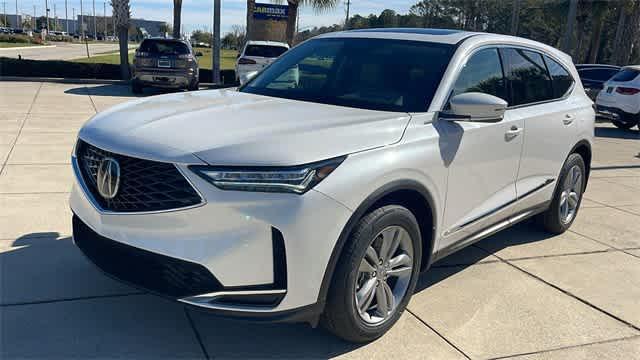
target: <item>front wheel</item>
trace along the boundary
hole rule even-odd
[[[539,215],[539,219],[544,229],[552,233],[559,234],[565,232],[571,225],[575,219],[581,202],[587,179],[586,174],[586,167],[583,158],[579,154],[573,153],[568,158],[564,165],[559,177],[555,192],[549,208],[547,211]]]
[[[352,342],[365,342],[373,340],[381,336],[392,327],[404,311],[415,288],[419,272],[422,253],[420,230],[415,217],[408,209],[395,205],[390,205],[379,208],[365,216],[358,222],[346,245],[333,277],[327,300],[327,305],[321,320],[324,327],[339,337]]]

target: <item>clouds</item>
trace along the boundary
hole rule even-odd
[[[195,29],[211,29],[213,0],[183,0],[182,20],[186,32]],[[172,22],[172,14],[173,4],[172,0],[130,0],[133,17]],[[315,26],[330,25],[343,22],[345,15],[344,0],[340,0],[338,6],[334,9],[318,13],[308,6],[301,9],[300,18],[300,28],[303,29]],[[389,8],[401,13],[406,13],[417,0],[352,0],[351,14],[359,14],[365,16],[372,13],[379,14],[382,10]],[[222,21],[222,32],[228,31],[235,24],[244,25],[246,20],[246,0],[221,0],[222,6],[221,22]],[[37,16],[44,15],[44,0],[19,0],[20,11],[32,15],[35,4]],[[53,8],[55,3],[59,19],[64,17],[64,0],[48,0],[51,11],[50,16],[53,16]],[[75,13],[80,14],[80,0],[67,0],[68,6],[68,17],[72,16],[72,8],[76,8]],[[84,14],[92,14],[93,0],[83,0]],[[102,16],[104,0],[95,0],[96,15]],[[110,0],[106,0],[107,16],[111,15]],[[8,5],[13,2],[7,1],[7,13],[13,13],[14,9]],[[258,2],[271,3],[271,0],[258,0]]]

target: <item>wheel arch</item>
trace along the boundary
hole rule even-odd
[[[416,216],[420,229],[423,247],[421,263],[421,270],[426,270],[431,264],[436,237],[437,221],[437,214],[434,200],[430,192],[421,184],[413,180],[395,180],[379,188],[366,198],[357,208],[351,216],[342,230],[332,252],[326,268],[318,296],[318,303],[324,304],[330,287],[335,269],[344,247],[355,226],[362,217],[374,209],[381,206],[393,204],[405,206]]]
[[[591,145],[589,141],[583,139],[576,143],[569,153],[569,155],[575,153],[579,154],[583,159],[585,164],[586,170],[585,188],[587,185],[590,173],[591,168],[592,154],[592,149]]]

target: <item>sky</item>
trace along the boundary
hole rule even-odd
[[[183,0],[182,20],[185,32],[189,32],[195,29],[211,29],[212,19],[213,0]],[[172,0],[130,0],[132,17],[172,22],[172,12],[173,4]],[[351,0],[351,14],[359,14],[365,16],[371,13],[379,14],[383,10],[388,8],[400,13],[405,13],[419,0]],[[343,22],[345,17],[345,0],[340,0],[339,5],[333,10],[317,13],[309,7],[302,7],[300,19],[300,31],[315,26],[330,25]],[[222,33],[226,32],[235,24],[244,25],[246,17],[246,0],[221,0],[222,7],[221,22]],[[33,7],[36,6],[36,16],[44,15],[45,0],[17,0],[19,13],[33,14]],[[56,15],[60,18],[65,18],[65,0],[47,0],[51,17],[53,13],[55,4]],[[73,8],[77,16],[80,12],[80,0],[67,0],[67,9],[69,18],[72,18]],[[7,14],[15,13],[16,0],[0,0],[0,6],[5,5]],[[93,0],[82,0],[84,14],[93,14]],[[105,0],[95,0],[96,14],[100,17],[103,13]],[[107,17],[111,14],[110,4],[106,0],[106,7]],[[268,0],[258,0],[259,3],[272,3]]]

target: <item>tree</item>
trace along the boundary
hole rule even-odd
[[[192,32],[191,37],[192,42],[196,43],[204,43],[210,46],[211,46],[212,36],[213,35],[209,32],[204,31],[200,30],[196,30]]]
[[[593,1],[593,13],[593,28],[592,35],[591,48],[587,62],[590,63],[596,63],[599,51],[601,47],[601,39],[603,24],[609,8],[609,5],[608,1]]]
[[[130,76],[130,73],[128,57],[128,38],[130,14],[130,7],[129,0],[112,0],[111,2],[115,25],[119,40],[120,65],[121,73],[121,78],[124,80],[128,80]]]
[[[246,30],[246,37],[247,39],[251,39],[253,28],[253,18],[255,7],[255,0],[247,0],[247,9]]]
[[[293,45],[296,30],[298,11],[299,5],[309,5],[313,7],[315,11],[319,12],[333,8],[341,1],[337,0],[287,0],[288,6],[288,13],[286,31],[286,36],[287,42],[291,45]]]
[[[176,40],[177,39],[181,38],[181,16],[182,0],[173,0],[173,36]]]

